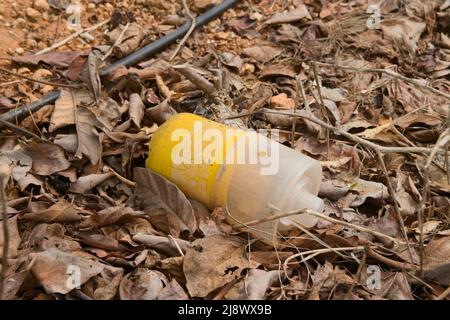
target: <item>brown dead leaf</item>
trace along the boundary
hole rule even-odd
[[[138,233],[131,238],[137,242],[145,245],[157,251],[159,251],[168,256],[178,256],[185,253],[187,249],[191,246],[189,242],[184,240],[159,236],[148,234],[140,234]]]
[[[145,34],[144,30],[141,25],[135,22],[132,22],[123,34],[121,43],[113,49],[113,54],[118,58],[124,57],[128,55],[138,48],[141,42],[144,38]],[[113,45],[120,36],[125,26],[120,24],[119,26],[107,34],[106,37],[109,43]]]
[[[226,299],[235,300],[262,300],[265,298],[265,294],[268,288],[273,285],[280,281],[280,271],[278,270],[266,271],[258,269],[251,269],[246,277],[233,286],[230,290],[225,296]]]
[[[429,279],[437,282],[444,286],[448,286],[450,282],[450,237],[440,237],[432,240],[425,248],[426,262],[424,266],[424,276]]]
[[[168,285],[169,281],[165,275],[158,271],[151,270],[142,268],[138,268],[132,272],[125,275],[123,279],[120,284],[119,292],[121,300],[156,300],[158,296],[165,286]]]
[[[130,94],[129,103],[129,114],[130,118],[137,127],[140,128],[140,125],[144,115],[144,105],[141,98],[139,94],[135,93]]]
[[[78,242],[67,237],[65,237],[65,229],[63,225],[58,223],[47,224],[43,223],[39,224],[32,230],[28,240],[30,248],[34,251],[38,252],[41,251],[45,251],[52,248],[57,249],[61,251],[68,252],[78,251],[82,248]]]
[[[295,78],[295,77],[297,73],[294,66],[292,65],[288,65],[282,64],[284,65],[277,64],[273,64],[275,65],[270,65],[263,68],[261,75],[262,78],[271,77],[284,76],[286,77]]]
[[[84,176],[80,177],[77,181],[71,184],[69,191],[75,193],[86,193],[98,185],[106,181],[115,175],[111,172],[106,172],[108,173],[98,174],[91,174]]]
[[[188,249],[184,258],[183,268],[187,283],[187,288],[191,297],[204,297],[212,291],[221,287],[240,276],[243,269],[250,267],[257,267],[257,263],[250,261],[245,257],[244,250],[246,243],[241,238],[233,237],[226,237],[217,235],[194,241],[191,248]]]
[[[294,100],[290,98],[287,97],[286,93],[281,93],[281,94],[274,96],[270,99],[270,105],[276,109],[294,109],[296,104]]]
[[[170,283],[169,283],[158,293],[157,300],[187,300],[190,298],[189,297],[182,287],[180,285],[175,279],[172,279]]]
[[[279,55],[283,50],[280,48],[268,45],[262,45],[258,46],[254,46],[243,49],[243,54],[257,61],[262,63],[266,63],[270,61]]]
[[[49,132],[52,132],[57,129],[70,125],[75,124],[75,110],[78,105],[88,104],[88,103],[92,102],[92,98],[90,94],[87,90],[83,89],[77,90],[65,90],[63,89],[55,103],[55,107],[52,115],[50,121]]]
[[[279,12],[275,13],[272,17],[265,21],[265,24],[278,24],[294,22],[302,19],[305,18],[312,20],[312,18],[309,12],[307,7],[303,4],[299,4],[295,9],[287,11],[288,12]]]
[[[167,233],[172,234],[175,238],[179,238],[181,233],[187,232],[192,235],[196,229],[196,221],[192,206],[187,198],[177,186],[162,176],[150,170],[143,168],[134,168],[134,180],[137,184],[135,195],[135,201],[139,208],[150,216],[150,220],[153,226]]]
[[[398,41],[408,47],[411,53],[416,52],[417,48],[417,43],[419,40],[421,35],[425,30],[426,24],[422,22],[416,22],[405,17],[401,17],[382,24],[381,29],[384,35],[388,38],[395,42]]]
[[[236,55],[229,52],[225,52],[220,54],[220,59],[223,64],[227,66],[236,68],[238,71],[241,70],[242,67],[244,62],[243,59]]]
[[[81,216],[78,214],[81,210],[76,208],[72,203],[68,202],[63,198],[60,198],[59,201],[47,209],[39,212],[28,213],[24,215],[23,219],[33,221],[50,223],[48,222],[75,222],[81,220]]]
[[[12,60],[17,63],[27,64],[32,65],[36,65],[42,62],[51,65],[55,67],[64,68],[68,67],[77,57],[87,55],[87,51],[56,51],[38,55],[32,54],[21,56],[13,57]]]
[[[140,211],[136,211],[129,207],[117,206],[119,207],[110,207],[96,212],[80,223],[80,228],[87,229],[98,228],[111,225],[120,225],[144,216],[144,213]]]
[[[95,300],[110,300],[114,299],[117,295],[121,281],[122,281],[124,272],[122,268],[118,268],[110,266],[105,266],[101,273],[94,277],[89,280],[87,284],[92,281],[92,287],[96,289],[94,289],[91,296]]]
[[[105,266],[93,259],[88,257],[83,253],[78,252],[68,253],[60,251],[56,249],[49,249],[43,252],[29,254],[35,261],[31,270],[37,280],[45,290],[48,293],[57,293],[66,294],[76,287],[76,282],[72,280],[79,275],[79,283],[83,284],[92,277],[102,272]]]
[[[77,131],[78,143],[78,149],[74,156],[81,159],[83,154],[87,156],[90,160],[92,164],[96,164],[100,161],[102,152],[101,135],[97,132],[96,127],[100,127],[101,125],[94,115],[90,110],[85,107],[76,107],[76,120],[75,122]]]
[[[48,143],[33,143],[28,145],[26,149],[28,154],[32,159],[32,168],[35,173],[39,175],[49,175],[66,169],[70,166],[70,162],[65,157],[64,151],[61,147],[56,144]]]

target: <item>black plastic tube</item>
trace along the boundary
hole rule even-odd
[[[24,118],[29,115],[29,111],[33,113],[37,111],[44,106],[49,104],[53,104],[57,100],[60,95],[60,91],[52,91],[40,99],[36,101],[29,104],[28,107],[24,106],[18,108],[4,113],[0,116],[2,120],[10,122],[15,122],[16,119],[20,120]]]
[[[120,65],[127,67],[135,64],[165,49],[179,39],[186,35],[190,28],[191,22],[189,21],[179,28],[163,37],[145,46],[133,53],[115,62],[104,68],[99,72],[102,77],[108,74]],[[38,110],[45,105],[54,103],[58,98],[60,94],[60,91],[53,91],[41,98],[41,99],[32,103],[28,107],[21,107],[0,115],[1,119],[12,122],[16,119],[21,119],[27,116],[29,112],[28,109],[34,112]],[[212,8],[203,14],[196,18],[195,28],[201,27],[222,14],[222,13],[238,3],[240,0],[224,0],[223,2]]]
[[[106,67],[100,71],[100,75],[104,76],[108,74],[113,70],[119,66],[122,65],[126,67],[133,65],[152,55],[161,51],[186,35],[190,28],[191,22],[189,21],[173,32],[155,41],[122,59],[119,60]],[[223,2],[196,18],[195,28],[201,27],[220,15],[225,11],[239,2],[239,0],[224,0]]]

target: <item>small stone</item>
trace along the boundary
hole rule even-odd
[[[92,2],[88,4],[87,7],[87,8],[91,10],[96,8],[96,7],[95,3],[92,3]]]
[[[27,17],[31,20],[35,22],[39,19],[40,16],[40,12],[35,9],[28,7],[25,12]]]
[[[20,55],[24,54],[25,50],[21,47],[19,47],[15,49],[15,53]]]
[[[45,11],[49,10],[49,8],[50,8],[47,0],[35,0],[33,6],[34,8],[38,10]]]
[[[29,38],[26,40],[26,44],[27,48],[35,48],[37,45],[37,41],[33,39]]]
[[[19,27],[20,28],[24,26],[25,26],[26,22],[26,20],[22,18],[18,18],[13,22],[13,26],[15,27]]]
[[[241,72],[245,74],[246,73],[254,73],[255,71],[255,65],[251,63],[244,63],[243,68],[242,66]]]
[[[261,21],[264,17],[263,15],[257,12],[254,12],[250,14],[249,17],[252,20]]]
[[[271,104],[274,108],[281,109],[293,109],[295,106],[295,102],[293,99],[286,97],[288,96],[284,93],[281,93],[281,94],[274,96],[270,99]]]
[[[46,48],[48,47],[46,43],[42,41],[39,41],[37,44],[37,49],[41,50]]]

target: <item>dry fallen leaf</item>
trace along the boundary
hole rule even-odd
[[[87,229],[97,228],[106,226],[111,225],[120,225],[144,216],[144,213],[140,211],[137,211],[129,207],[117,206],[119,207],[109,207],[102,210],[96,212],[88,217],[87,219],[80,223],[80,228]]]
[[[91,174],[84,176],[80,177],[77,181],[71,184],[69,191],[73,192],[74,193],[79,193],[81,194],[86,193],[95,187],[109,179],[115,175],[111,172],[106,172],[108,173],[98,174]]]
[[[236,279],[241,276],[241,271],[245,268],[257,267],[257,263],[249,260],[245,257],[244,250],[246,243],[243,239],[235,237],[228,237],[216,235],[206,238],[197,240],[193,242],[192,247],[188,249],[184,258],[183,268],[187,282],[187,286],[190,296],[195,297],[205,297],[212,291],[223,286],[229,282]]]
[[[303,4],[299,4],[295,9],[285,12],[278,12],[274,14],[271,18],[266,21],[265,20],[265,24],[277,24],[294,22],[302,19],[305,18],[312,20],[312,18],[309,12],[307,7]]]
[[[135,168],[134,173],[134,179],[137,184],[135,195],[135,201],[139,208],[149,215],[151,223],[154,227],[171,234],[178,239],[181,234],[187,231],[190,235],[196,231],[196,221],[192,206],[187,198],[177,186],[160,175],[148,169],[142,168]]]
[[[40,222],[73,222],[80,221],[82,217],[78,214],[81,210],[76,208],[72,203],[68,202],[63,198],[60,198],[58,202],[53,205],[49,208],[40,212],[28,213],[23,216],[23,219],[28,220]]]
[[[280,281],[280,271],[276,270],[268,271],[257,269],[251,269],[246,277],[237,284],[233,286],[230,290],[225,296],[226,299],[237,300],[264,300],[267,289],[272,285]]]
[[[34,276],[47,293],[57,293],[66,294],[75,288],[78,284],[83,284],[92,277],[102,272],[105,266],[93,259],[87,257],[79,252],[68,253],[60,251],[56,249],[49,249],[43,252],[31,254],[32,259],[36,259],[31,270]],[[79,276],[78,279],[73,278]]]
[[[424,266],[424,276],[429,279],[437,282],[444,286],[448,286],[450,282],[450,237],[441,237],[432,240],[425,248],[426,262]]]
[[[32,159],[32,169],[36,174],[45,176],[46,175],[50,175],[56,172],[62,171],[70,167],[70,163],[65,156],[64,151],[61,147],[56,144],[48,143],[34,143],[27,146],[27,152]]]
[[[123,300],[156,300],[163,289],[169,282],[165,275],[158,271],[151,270],[147,269],[139,268],[124,276],[123,280],[121,281],[119,290],[120,294],[120,298]]]
[[[43,54],[36,55],[34,54],[30,54],[22,56],[13,57],[13,61],[17,63],[36,65],[42,62],[49,64],[53,66],[63,68],[67,67],[71,64],[73,60],[80,56],[87,55],[87,51],[54,51],[56,52],[51,52]]]

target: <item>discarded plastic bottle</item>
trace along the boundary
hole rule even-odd
[[[201,202],[211,209],[224,206],[228,211],[228,223],[233,224],[241,224],[300,209],[308,208],[319,212],[323,210],[323,201],[317,196],[322,178],[321,166],[318,161],[289,148],[257,132],[237,129],[188,113],[180,113],[170,118],[153,134],[149,146],[149,156],[146,162],[146,167],[152,169],[176,184],[188,197]],[[309,214],[300,214],[257,224],[250,227],[249,232],[269,242],[277,240],[277,231],[286,231],[296,222],[307,228],[315,225],[318,218]]]

